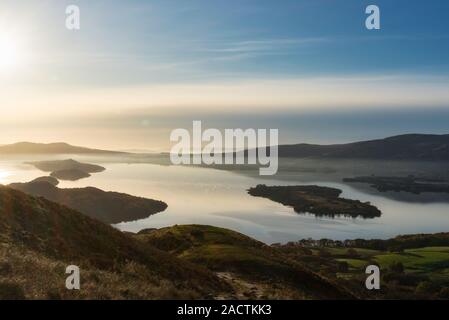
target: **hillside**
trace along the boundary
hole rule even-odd
[[[279,157],[308,158],[351,158],[374,159],[397,160],[424,160],[445,161],[449,160],[449,135],[406,134],[382,139],[344,144],[324,145],[306,144],[284,145],[279,146]]]
[[[64,189],[56,187],[53,183],[39,179],[26,183],[14,183],[8,186],[34,196],[40,196],[78,211],[88,216],[109,224],[119,223],[126,221],[132,221],[146,218],[153,214],[163,211],[167,208],[167,204],[161,201],[132,196],[127,194],[114,192],[106,192],[94,187]]]
[[[263,298],[294,299],[350,298],[351,296],[328,281],[264,244],[232,231],[208,226],[180,226],[145,232],[135,235],[121,232],[111,227],[68,208],[41,198],[36,198],[6,187],[0,187],[0,299],[158,299]],[[81,291],[69,291],[65,289],[65,266],[75,264],[81,268]]]
[[[0,298],[23,298],[80,299],[84,298],[99,299],[130,299],[205,298],[228,291],[229,287],[212,273],[199,266],[193,265],[135,239],[111,227],[68,208],[41,198],[35,198],[18,191],[5,187],[0,187]],[[78,265],[81,269],[82,290],[76,292],[65,290],[65,267],[71,264]]]
[[[63,170],[55,171],[50,174],[51,177],[61,180],[72,181],[76,181],[82,179],[87,178],[91,176],[90,174],[80,170],[74,169],[66,169],[68,170]]]
[[[151,245],[175,255],[184,261],[205,266],[210,270],[216,273],[223,279],[231,283],[236,293],[234,298],[279,299],[339,299],[352,297],[348,292],[339,289],[332,283],[300,264],[290,259],[276,250],[258,241],[233,231],[216,227],[196,225],[182,225],[140,233],[136,237]]]
[[[0,146],[0,155],[21,154],[92,154],[111,155],[115,155],[126,154],[121,152],[87,148],[75,146],[65,143],[52,143],[46,144],[42,143],[21,142],[13,144],[5,145]]]

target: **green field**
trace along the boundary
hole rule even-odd
[[[350,267],[356,269],[360,269],[365,267],[369,264],[366,260],[354,259],[336,259],[336,261],[342,262],[346,262]]]
[[[408,249],[401,253],[395,253],[378,255],[374,257],[375,261],[383,268],[387,268],[394,263],[402,263],[406,272],[410,272],[424,274],[437,281],[449,281],[449,247],[423,247],[425,248],[412,249]]]
[[[369,260],[373,261],[381,267],[381,269],[389,269],[393,264],[402,263],[406,272],[422,273],[427,274],[437,271],[440,276],[447,276],[449,280],[449,247],[423,247],[425,248],[407,249],[399,253],[388,253],[380,251],[365,249],[354,249],[361,257],[353,258],[337,258],[336,261],[349,263],[348,264],[351,268],[358,269],[363,268],[369,264]],[[344,256],[349,250],[342,248],[331,248],[326,250],[334,256]]]
[[[384,250],[375,249],[386,243],[392,243],[392,240],[367,242],[361,243],[369,248],[350,247],[320,246],[308,247],[310,253],[307,256],[307,251],[295,251],[294,247],[286,246],[281,250],[315,270],[319,270],[321,274],[336,278],[344,286],[348,288],[361,297],[370,298],[363,289],[361,285],[366,277],[365,271],[366,265],[378,265],[381,270],[381,281],[383,290],[377,298],[395,299],[399,298],[422,299],[449,299],[449,246],[436,244],[414,248],[411,246],[420,245],[420,241],[430,243],[440,242],[447,235],[439,234],[434,236],[425,235],[409,236],[395,239],[392,247]],[[399,243],[410,248],[398,248],[397,243]],[[372,249],[367,246],[372,244]]]

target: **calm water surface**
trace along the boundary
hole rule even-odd
[[[368,201],[374,204],[383,212],[382,217],[373,219],[331,218],[316,217],[312,215],[297,214],[290,208],[263,198],[252,197],[245,191],[250,187],[263,183],[270,185],[283,185],[302,184],[300,177],[295,181],[264,180],[258,177],[249,177],[230,172],[203,168],[164,166],[149,164],[115,164],[105,163],[106,171],[76,182],[61,182],[59,187],[64,188],[92,186],[108,191],[116,191],[165,201],[169,208],[163,212],[142,220],[117,224],[118,229],[135,232],[147,228],[157,228],[179,224],[206,224],[232,229],[268,243],[293,241],[308,237],[315,238],[347,239],[360,238],[388,238],[401,234],[422,232],[427,233],[449,231],[449,204],[440,203],[424,204],[403,202],[361,192],[343,184],[320,182],[316,184],[335,187],[343,190],[343,197]],[[25,182],[46,174],[18,160],[1,160],[0,165],[0,183]]]

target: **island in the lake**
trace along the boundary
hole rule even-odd
[[[51,176],[60,180],[65,180],[74,181],[89,177],[91,176],[91,173],[96,173],[101,172],[105,170],[105,168],[98,165],[90,164],[86,163],[82,163],[72,159],[66,160],[43,161],[33,162],[26,163],[32,165],[38,169],[45,172],[51,172]]]
[[[373,218],[381,216],[381,211],[376,207],[367,202],[363,202],[356,200],[340,198],[341,190],[334,188],[313,185],[305,186],[274,186],[259,185],[249,189],[248,192],[251,196],[263,197],[288,206],[292,206],[297,213],[311,213],[320,216],[335,216],[340,215],[354,217]]]
[[[44,177],[39,177],[31,181],[30,183],[45,182],[49,183],[54,186],[56,186],[60,183],[59,182],[55,177],[47,176],[42,176]]]
[[[376,176],[365,176],[343,179],[344,182],[355,183],[363,183],[370,184],[371,187],[381,192],[393,191],[398,192],[405,192],[419,194],[426,192],[441,193],[449,193],[449,182],[444,180],[436,179],[432,179],[418,178],[414,176],[402,177],[396,177]]]
[[[81,179],[90,177],[91,175],[88,173],[84,171],[76,169],[68,169],[66,170],[61,170],[55,171],[50,174],[50,176],[61,180],[76,181]]]
[[[127,194],[114,192],[106,192],[93,187],[66,189],[56,187],[56,179],[49,177],[42,177],[27,183],[13,183],[8,186],[12,188],[26,193],[35,196],[43,197],[51,201],[61,204],[78,211],[88,216],[109,224],[114,224],[122,222],[133,221],[146,218],[152,215],[163,211],[167,208],[167,204],[161,201],[132,196]]]

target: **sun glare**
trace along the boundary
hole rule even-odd
[[[7,171],[1,170],[0,168],[0,184],[3,184],[7,182],[7,178],[11,176],[11,173]]]
[[[20,53],[17,41],[12,36],[4,35],[0,35],[0,68],[5,69],[13,67],[18,65],[20,59],[19,58]]]

